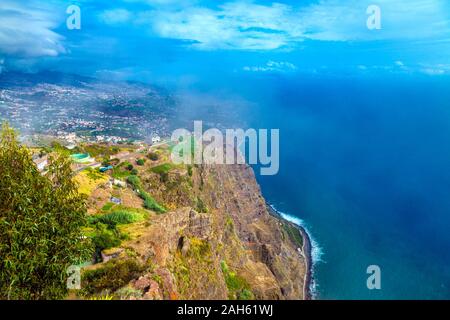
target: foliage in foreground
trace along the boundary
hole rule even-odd
[[[86,213],[85,198],[79,194],[77,186],[72,179],[71,163],[69,157],[62,155],[51,155],[47,173],[43,175],[38,171],[27,148],[18,144],[16,132],[5,123],[1,129],[0,142],[0,299],[60,299],[65,297],[67,293],[66,281],[67,277],[66,271],[69,266],[79,264],[89,259],[92,253],[89,241],[84,239],[81,228],[86,224]]]

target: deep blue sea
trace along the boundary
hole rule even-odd
[[[239,83],[240,92],[256,103],[245,115],[251,126],[257,128],[280,128],[281,149],[280,172],[275,176],[258,177],[265,198],[280,211],[303,220],[314,239],[320,247],[321,256],[316,249],[315,273],[317,297],[323,299],[450,299],[450,79],[443,77],[425,77],[405,75],[374,78],[328,77],[264,78]],[[381,290],[368,290],[366,283],[367,277],[366,270],[369,265],[378,265],[381,269]]]

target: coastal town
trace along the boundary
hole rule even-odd
[[[0,111],[3,119],[7,120],[20,131],[22,140],[29,145],[45,145],[46,141],[56,137],[69,146],[80,142],[93,143],[110,143],[117,144],[141,141],[151,143],[151,137],[168,135],[171,129],[169,125],[173,110],[173,102],[170,97],[150,87],[136,84],[118,83],[98,83],[91,79],[78,78],[58,84],[52,83],[52,75],[47,75],[44,83],[36,83],[29,79],[25,82],[20,80],[20,76],[13,73],[7,77],[1,74],[0,95]]]

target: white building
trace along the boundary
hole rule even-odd
[[[45,170],[45,169],[48,165],[48,159],[45,155],[45,157],[39,158],[34,160],[35,165],[36,163],[37,169],[41,172]]]
[[[113,183],[114,185],[122,188],[126,188],[127,187],[127,183],[123,181],[116,179],[114,179]]]
[[[152,140],[152,144],[155,144],[161,142],[161,138],[158,136],[153,136],[151,142]]]

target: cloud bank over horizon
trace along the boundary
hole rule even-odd
[[[443,59],[450,54],[450,3],[444,0],[378,0],[377,5],[381,7],[382,30],[369,30],[366,25],[368,17],[367,7],[372,4],[372,0],[327,0],[298,2],[291,0],[275,2],[264,0],[233,0],[229,1],[203,0],[120,0],[113,2],[102,0],[77,0],[82,12],[82,29],[75,32],[69,32],[65,26],[67,15],[65,11],[68,4],[61,0],[39,1],[35,0],[23,1],[3,0],[0,9],[0,59],[4,68],[13,63],[27,66],[44,62],[99,64],[93,72],[111,69],[115,59],[123,64],[113,68],[120,69],[138,69],[138,64],[145,64],[141,73],[150,73],[149,68],[183,59],[214,60],[233,56],[234,66],[223,63],[223,67],[244,72],[253,71],[279,73],[307,70],[330,70],[332,63],[341,68],[337,60],[330,58],[330,54],[335,52],[352,64],[349,69],[365,72],[387,70],[398,72],[413,72],[415,68],[426,75],[447,75],[450,71]],[[404,61],[405,67],[401,68],[394,63],[400,60]],[[238,66],[240,59],[246,59]]]
[[[120,8],[104,11],[101,15],[103,21],[110,25],[127,22],[148,26],[157,36],[187,41],[192,48],[202,50],[270,50],[295,47],[296,44],[305,40],[328,41],[365,41],[421,39],[445,36],[450,30],[448,13],[449,5],[443,0],[412,0],[407,3],[401,0],[378,0],[377,5],[381,8],[383,29],[377,32],[368,30],[366,23],[368,16],[366,10],[373,2],[369,0],[351,0],[345,1],[325,0],[317,3],[301,6],[282,3],[259,4],[254,1],[233,1],[220,3],[215,7],[197,4],[189,7],[176,5],[168,6],[166,1],[139,1],[151,4],[152,8],[147,11],[134,12]],[[165,3],[158,6],[158,2]]]
[[[58,26],[61,15],[50,5],[35,1],[30,1],[23,3],[16,1],[6,0],[2,0],[0,11],[0,55],[11,56],[26,58],[30,58],[48,56],[57,56],[58,54],[65,53],[65,49],[63,45],[64,38],[59,34],[53,30]]]

